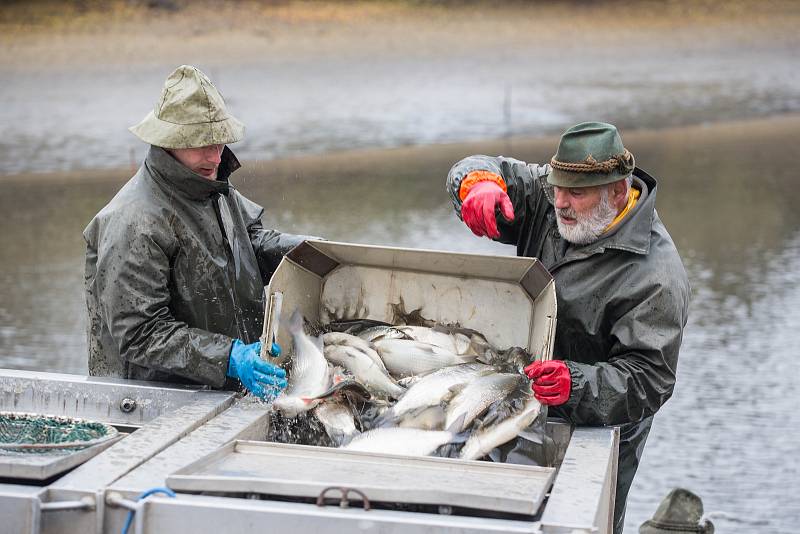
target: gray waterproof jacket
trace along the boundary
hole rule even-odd
[[[224,148],[216,182],[196,175],[161,148],[152,146],[141,168],[89,224],[83,233],[87,244],[85,282],[88,316],[89,374],[156,381],[199,383],[218,388],[225,386],[229,354],[234,337],[249,343],[257,341],[262,329],[264,308],[263,288],[284,254],[305,238],[264,229],[260,220],[264,209],[243,196],[230,185],[227,177],[241,165],[229,148]]]
[[[642,190],[638,202],[625,218],[596,242],[582,246],[570,244],[561,237],[557,227],[555,210],[545,194],[544,185],[550,166],[531,164],[505,157],[471,156],[457,163],[449,172],[446,186],[460,218],[461,201],[458,194],[462,179],[472,170],[488,170],[504,178],[516,217],[511,223],[498,215],[499,241],[517,246],[517,255],[539,258],[555,278],[558,312],[553,354],[555,358],[564,360],[571,374],[572,388],[567,404],[549,410],[578,425],[621,425],[620,464],[617,504],[623,506],[654,414],[672,394],[682,333],[687,321],[690,290],[686,273],[673,241],[656,213],[656,180],[640,169],[634,169],[634,186]]]

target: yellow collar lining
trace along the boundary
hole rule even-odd
[[[635,205],[641,193],[637,188],[631,187],[629,191],[627,202],[624,208],[605,229],[603,233],[607,232],[622,220],[627,214]]]

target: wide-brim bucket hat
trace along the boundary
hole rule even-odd
[[[556,154],[550,159],[551,171],[547,177],[547,184],[567,188],[576,187],[587,187],[603,185],[629,177],[633,172],[635,165],[634,157],[623,145],[621,137],[616,127],[610,124],[599,122],[584,122],[571,127],[565,131],[561,137]]]
[[[703,507],[702,500],[696,495],[690,491],[682,488],[676,488],[671,491],[662,501],[652,518],[644,522],[639,528],[639,534],[714,534],[714,524],[703,518]]]
[[[182,65],[173,71],[166,80],[159,100],[141,122],[129,128],[131,132],[148,144],[170,149],[196,148],[220,144],[224,145],[234,143],[244,138],[245,126],[237,119],[228,113],[223,97],[207,76],[194,66]]]

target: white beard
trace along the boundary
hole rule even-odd
[[[561,235],[566,241],[579,245],[585,245],[594,242],[601,236],[617,215],[617,210],[611,203],[608,189],[604,189],[601,193],[600,201],[587,216],[579,216],[572,208],[566,209],[560,209],[556,208],[558,229]],[[576,219],[576,225],[566,225],[561,222],[561,215]]]

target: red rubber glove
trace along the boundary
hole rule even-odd
[[[514,217],[513,206],[510,199],[500,186],[490,181],[481,181],[471,187],[463,202],[461,211],[463,221],[475,235],[496,238],[500,235],[497,227],[495,209],[499,204],[501,214],[506,220],[513,221]]]
[[[565,403],[569,399],[571,388],[571,377],[568,366],[562,361],[558,360],[551,360],[547,361],[536,361],[524,368],[524,372],[532,382],[531,387],[537,400],[546,405],[558,406]]]

